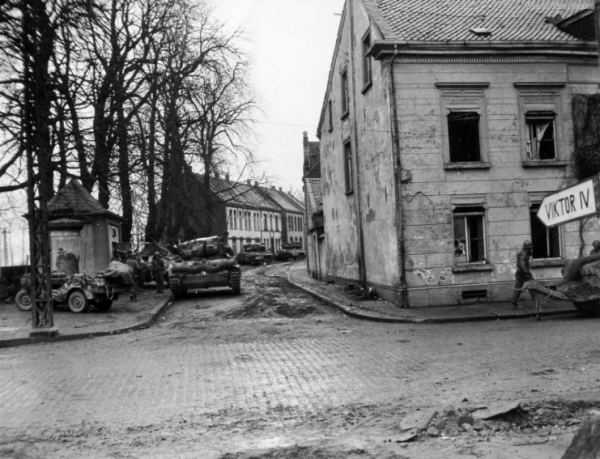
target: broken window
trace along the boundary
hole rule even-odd
[[[457,207],[453,212],[454,240],[455,261],[458,263],[477,263],[486,261],[486,254],[485,249],[486,245],[484,220],[485,214],[483,207]]]
[[[349,91],[348,80],[347,69],[345,68],[341,74],[341,101],[342,117],[344,117],[348,114],[349,110]]]
[[[480,116],[477,111],[456,111],[452,110],[448,115],[448,130],[450,158],[450,162],[477,162],[481,161],[479,132]]]
[[[533,247],[533,259],[556,258],[560,258],[561,256],[560,236],[558,227],[547,228],[536,215],[540,207],[540,204],[535,204],[530,207],[530,213],[531,231]]]
[[[353,193],[354,174],[353,170],[352,153],[351,145],[350,140],[344,144],[344,164],[345,180],[346,194]]]
[[[527,157],[531,160],[552,160],[556,159],[555,133],[555,114],[551,112],[528,112],[526,115],[526,123],[528,132],[527,147]]]

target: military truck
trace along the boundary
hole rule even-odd
[[[181,243],[177,248],[177,257],[168,264],[167,271],[168,285],[175,299],[184,297],[189,290],[206,289],[216,287],[229,287],[234,295],[241,295],[241,269],[233,255],[231,247],[217,236],[205,237]]]

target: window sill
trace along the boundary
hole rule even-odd
[[[552,258],[550,259],[543,259],[533,260],[535,259],[530,260],[530,267],[533,268],[552,267],[565,266],[566,260],[558,258]]]
[[[349,110],[347,110],[341,115],[341,119],[343,120],[346,119],[349,115]]]
[[[352,195],[354,192],[354,190],[347,190],[345,193],[346,196]]]
[[[372,81],[367,81],[369,82],[365,83],[362,89],[361,93],[364,94],[372,87]]]
[[[450,163],[444,163],[444,170],[453,170],[474,169],[490,169],[491,165],[489,162],[454,162]]]
[[[525,168],[548,167],[565,167],[568,165],[568,161],[555,160],[523,160],[521,165]]]
[[[457,265],[452,267],[452,273],[475,272],[488,272],[494,270],[494,266],[489,264],[463,264]]]

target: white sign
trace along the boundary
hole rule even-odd
[[[537,213],[538,218],[547,226],[553,226],[598,213],[594,191],[594,184],[592,179],[591,179],[560,191],[544,198]]]

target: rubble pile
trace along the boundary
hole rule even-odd
[[[503,403],[486,407],[454,407],[450,406],[430,413],[421,425],[404,431],[402,435],[407,441],[424,439],[434,437],[446,438],[457,437],[465,435],[486,438],[498,435],[509,435],[518,434],[544,436],[556,435],[575,432],[590,409],[598,408],[599,404],[590,402],[581,402],[544,401],[527,403]],[[408,437],[406,433],[411,431],[413,435]]]

